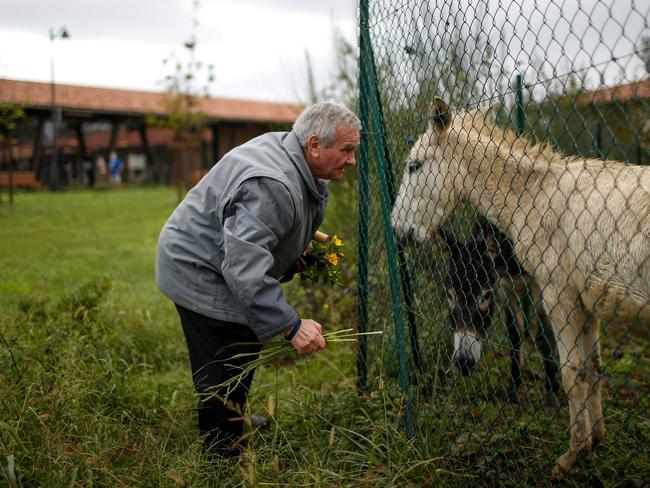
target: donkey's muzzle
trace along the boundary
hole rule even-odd
[[[477,363],[481,357],[481,343],[479,339],[474,333],[465,331],[456,331],[454,334],[454,352],[452,356],[451,361],[461,373],[464,376],[469,376],[472,372]]]

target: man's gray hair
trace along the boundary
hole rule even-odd
[[[293,126],[293,130],[299,140],[302,147],[306,148],[310,136],[315,135],[327,147],[331,147],[335,140],[337,127],[343,125],[357,131],[361,130],[361,122],[355,114],[344,106],[334,102],[319,102],[304,109],[295,122]]]

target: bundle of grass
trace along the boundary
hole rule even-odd
[[[253,357],[254,359],[242,366],[228,364],[241,370],[239,374],[218,385],[215,389],[220,392],[220,395],[227,399],[229,395],[249,374],[257,368],[271,363],[275,360],[285,355],[295,353],[295,349],[289,342],[267,348],[258,353],[242,353],[232,356],[229,360]],[[382,334],[382,331],[362,332],[354,332],[353,328],[348,328],[323,334],[323,338],[329,343],[356,342],[358,337],[366,335],[373,335]]]

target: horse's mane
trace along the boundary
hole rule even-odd
[[[496,156],[504,158],[526,156],[533,160],[543,159],[549,162],[564,158],[562,154],[554,150],[552,146],[546,142],[536,144],[527,137],[517,135],[513,130],[499,126],[487,117],[485,112],[480,110],[462,111],[453,117],[451,130],[453,130],[458,134],[462,134],[470,141],[474,141],[482,145]]]

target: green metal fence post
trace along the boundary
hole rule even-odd
[[[409,327],[411,347],[414,362],[419,372],[423,374],[423,366],[421,358],[417,329],[417,325],[414,310],[413,290],[411,278],[408,268],[404,247],[402,243],[398,241],[396,245],[402,292],[405,304]],[[370,46],[369,55],[374,83],[370,88],[374,90],[374,97],[377,101],[379,112],[379,118],[378,122],[380,135],[386,164],[384,173],[387,181],[388,193],[391,209],[394,204],[396,199],[396,192],[392,168],[391,159],[386,138],[387,134],[384,121],[382,104],[377,83],[376,66],[374,60],[374,55]]]
[[[516,95],[517,103],[516,101],[517,111],[517,135],[521,136],[523,134],[525,126],[525,112],[523,98],[523,77],[521,74],[517,74],[516,79]]]
[[[517,74],[516,79],[516,95],[517,117],[517,135],[522,136],[525,129],[525,110],[523,96],[523,77],[521,74]],[[526,290],[521,298],[521,304],[523,313],[525,333],[528,334],[530,331],[530,313],[531,307],[534,311],[535,309],[532,305],[532,299],[528,290]]]
[[[357,223],[358,237],[358,268],[357,291],[358,300],[357,307],[357,319],[359,332],[366,332],[368,328],[368,230],[369,208],[369,186],[368,182],[369,164],[369,140],[368,136],[369,126],[369,118],[368,103],[362,89],[359,98],[359,115],[363,124],[359,151],[358,170],[358,219]],[[367,369],[368,341],[367,336],[361,335],[358,342],[357,361],[357,371],[358,375],[357,386],[360,391],[367,389]],[[359,80],[363,80],[363,68],[360,64]],[[363,43],[360,35],[360,45]]]
[[[602,134],[602,124],[599,120],[596,125],[595,137],[594,139],[596,151],[596,157],[599,159],[603,159],[603,155]]]
[[[381,112],[376,85],[377,81],[375,77],[374,62],[371,51],[368,15],[368,0],[360,0],[360,56],[361,98],[368,97],[370,111],[369,118],[372,124],[367,120],[363,122],[373,131],[375,142],[374,146],[381,191],[381,205],[390,274],[390,287],[398,350],[400,384],[405,401],[405,429],[408,436],[413,436],[413,422],[412,401],[409,389],[408,363],[406,357],[402,307],[400,295],[395,244],[390,220],[391,204],[389,193],[389,184],[386,175],[388,170],[381,124]]]
[[[416,319],[414,311],[414,295],[411,278],[405,254],[404,245],[398,241],[396,246],[397,252],[399,270],[402,293],[405,304],[409,328],[411,348],[413,356],[413,360],[419,372],[423,374],[423,366],[421,358]],[[392,208],[396,198],[396,192],[394,180],[390,153],[388,148],[387,135],[387,131],[385,127],[384,114],[377,81],[376,66],[371,43],[369,40],[367,49],[368,59],[368,69],[372,70],[372,78],[373,82],[368,85],[368,89],[374,91],[374,98],[377,102],[378,108],[378,120],[376,121],[386,163],[384,173],[387,181],[389,201]]]

